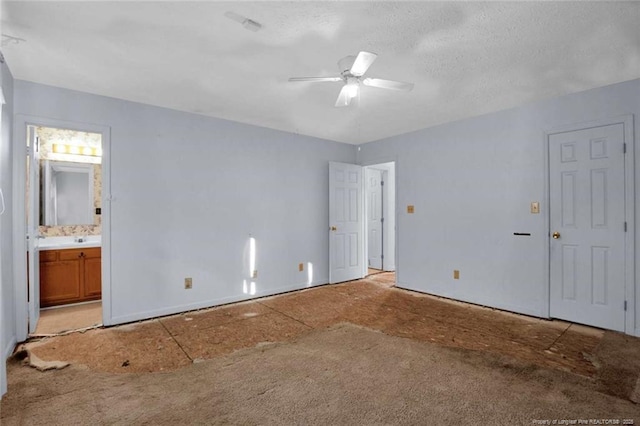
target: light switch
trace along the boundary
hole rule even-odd
[[[539,202],[531,202],[530,210],[532,214],[536,214],[540,213],[540,207]]]
[[[412,205],[408,205],[407,208],[407,213],[409,214],[413,214],[414,212],[414,206]]]

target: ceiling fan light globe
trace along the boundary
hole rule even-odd
[[[347,85],[347,93],[350,98],[355,98],[358,94],[358,90],[359,88],[357,83],[350,83],[348,84]]]

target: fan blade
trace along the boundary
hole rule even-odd
[[[382,79],[372,78],[366,78],[361,82],[365,85],[373,87],[403,91],[411,91],[415,85],[412,83],[408,83],[396,81]]]
[[[311,82],[334,82],[343,81],[342,77],[293,77],[288,79],[291,82],[306,82],[304,81]]]
[[[351,96],[349,96],[349,90],[348,85],[344,85],[341,90],[337,99],[335,106],[338,107],[344,107],[349,105],[351,101]]]
[[[248,19],[245,17],[230,11],[226,11],[224,15],[229,18],[233,20],[242,24]]]
[[[362,76],[376,59],[377,55],[374,53],[363,51],[361,51],[356,58],[349,72],[354,76]]]

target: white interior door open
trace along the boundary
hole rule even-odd
[[[29,147],[27,159],[28,187],[28,200],[27,229],[28,265],[28,294],[29,316],[29,332],[34,333],[39,319],[40,305],[39,249],[38,248],[40,237],[39,229],[40,215],[40,171],[38,145],[35,127],[29,126],[27,130],[28,135]]]
[[[367,232],[367,247],[368,267],[380,270],[384,269],[383,268],[383,200],[382,181],[383,171],[371,168],[366,168],[365,171],[366,201],[365,199],[367,220],[366,226]]]
[[[550,316],[575,322],[624,332],[625,323],[625,201],[624,126],[620,123],[549,135],[550,233]]]
[[[358,279],[364,277],[364,255],[363,236],[364,232],[363,197],[362,167],[357,165],[331,162],[329,166],[329,230],[330,236],[329,241],[330,283],[334,283]]]

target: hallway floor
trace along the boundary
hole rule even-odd
[[[204,360],[225,356],[241,349],[257,347],[266,343],[294,341],[309,332],[329,328],[341,323],[350,323],[388,335],[446,347],[489,353],[539,367],[571,373],[596,381],[604,393],[629,399],[636,392],[640,368],[640,339],[571,323],[538,319],[421,294],[393,287],[395,279],[394,273],[380,273],[360,280],[334,285],[328,285],[240,303],[109,328],[96,329],[33,341],[28,344],[28,349],[40,359],[66,361],[92,371],[114,373],[143,373],[176,370]],[[12,392],[12,373],[9,369],[9,397]]]

